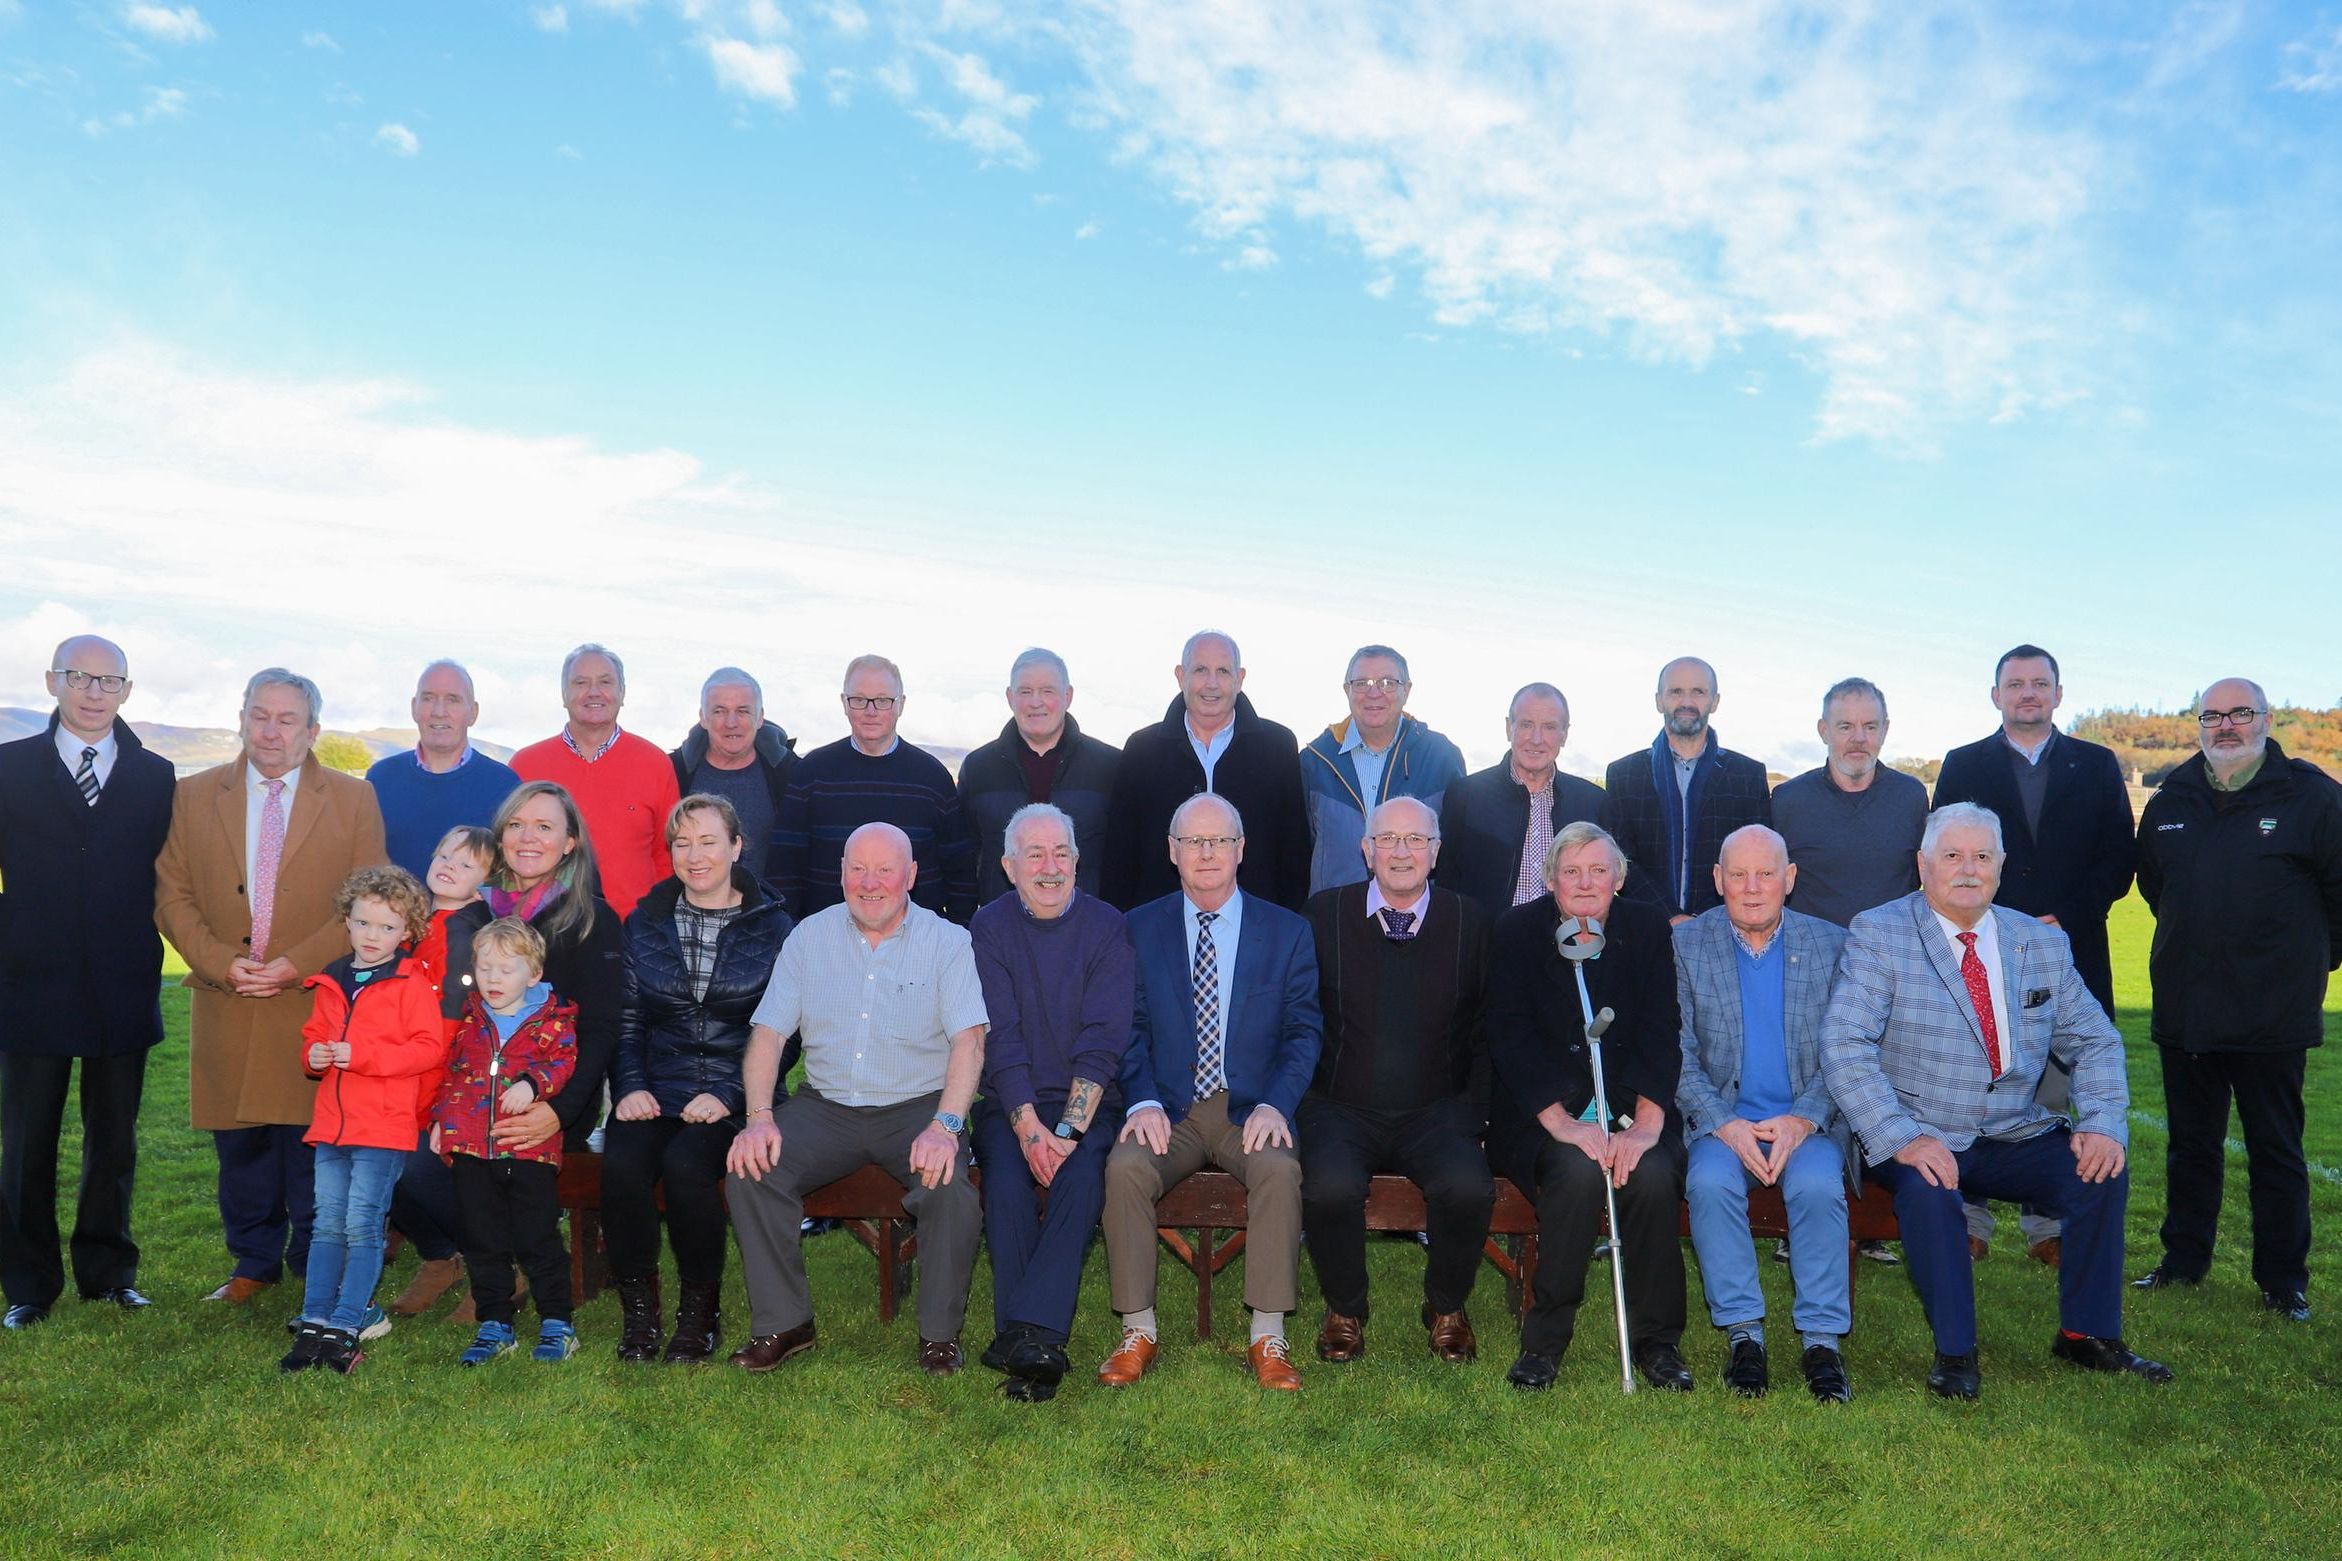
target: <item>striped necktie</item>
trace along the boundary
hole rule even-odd
[[[84,797],[86,804],[94,807],[99,798],[101,788],[95,767],[98,750],[92,746],[85,746],[81,752],[79,766],[74,777],[76,785]]]

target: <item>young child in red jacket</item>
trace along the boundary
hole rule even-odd
[[[346,880],[337,897],[353,951],[304,983],[313,993],[312,1012],[303,1029],[305,1067],[320,1080],[306,1142],[315,1146],[315,1218],[303,1305],[293,1346],[278,1364],[289,1373],[321,1364],[346,1375],[360,1361],[359,1336],[380,1319],[370,1305],[384,1260],[386,1219],[390,1197],[417,1137],[448,1050],[437,988],[401,949],[425,933],[430,905],[422,885],[402,869],[384,866],[358,870]]]
[[[542,936],[518,917],[503,917],[478,930],[471,944],[475,987],[462,1017],[432,1115],[430,1148],[450,1162],[464,1229],[464,1260],[472,1280],[479,1330],[459,1359],[462,1365],[479,1366],[516,1347],[514,1265],[526,1271],[541,1325],[533,1358],[549,1362],[565,1361],[576,1349],[568,1259],[558,1221],[559,1134],[522,1150],[498,1145],[492,1136],[498,1121],[559,1093],[575,1069],[575,1006],[561,1001],[541,979],[545,954]]]

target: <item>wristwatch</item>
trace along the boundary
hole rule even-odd
[[[1078,1144],[1084,1138],[1084,1130],[1075,1127],[1067,1121],[1060,1120],[1053,1129],[1055,1137]]]
[[[943,1126],[947,1132],[955,1136],[962,1134],[966,1128],[965,1118],[951,1113],[938,1111],[932,1119],[935,1124]]]

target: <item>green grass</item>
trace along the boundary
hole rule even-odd
[[[1514,1341],[1492,1273],[1475,1299],[1483,1358],[1459,1370],[1430,1361],[1414,1321],[1420,1258],[1410,1246],[1376,1242],[1371,1354],[1345,1370],[1306,1360],[1299,1399],[1261,1395],[1242,1371],[1241,1326],[1199,1345],[1177,1327],[1193,1284],[1166,1268],[1167,1353],[1156,1375],[1118,1395],[1076,1377],[1049,1406],[1008,1405],[980,1368],[938,1384],[912,1370],[913,1326],[876,1322],[870,1258],[842,1236],[810,1244],[822,1347],[770,1376],[618,1366],[614,1298],[580,1309],[584,1352],[559,1368],[512,1357],[475,1373],[452,1365],[463,1336],[440,1315],[399,1325],[350,1380],[276,1375],[291,1293],[230,1313],[194,1301],[223,1276],[208,1142],[185,1127],[185,1000],[169,991],[170,1038],[151,1069],[138,1221],[153,1311],[131,1319],[66,1302],[48,1325],[0,1341],[0,1550],[12,1554],[840,1555],[1251,1556],[1904,1553],[2337,1554],[2341,1359],[2332,1312],[2299,1329],[2259,1312],[2241,1253],[2242,1164],[2232,1156],[2225,1249],[2204,1288],[2130,1303],[2129,1336],[2181,1374],[2170,1389],[2084,1377],[2048,1359],[2055,1281],[2023,1257],[2012,1218],[1979,1275],[1986,1397],[1970,1407],[1923,1394],[1930,1345],[1906,1280],[1865,1264],[1848,1355],[1859,1397],[1843,1411],[1820,1412],[1793,1385],[1753,1404],[1717,1392],[1718,1345],[1702,1326],[1686,1342],[1702,1385],[1692,1398],[1618,1394],[1611,1331],[1597,1303],[1552,1393],[1519,1396],[1502,1384]],[[2161,1134],[2140,1126],[2130,1228],[2133,1270],[2151,1261],[2161,1205]],[[2310,1061],[2310,1155],[2324,1167],[2342,1164],[2342,1090],[2330,1049]],[[2335,1242],[2342,1185],[2317,1179],[2314,1298],[2342,1296]],[[1111,1344],[1101,1256],[1094,1253],[1073,1352],[1090,1364]],[[2143,999],[2145,915],[2133,901],[2116,914],[2118,991]],[[2138,1110],[2162,1109],[2142,1009],[2124,1012]],[[978,1267],[969,1344],[989,1337],[989,1274]],[[1787,1315],[1786,1271],[1763,1265],[1776,1318]],[[746,1319],[735,1272],[726,1312],[735,1335]],[[1294,1329],[1314,1336],[1314,1296]]]

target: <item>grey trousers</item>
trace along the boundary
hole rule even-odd
[[[968,1174],[973,1162],[963,1142],[950,1183],[924,1189],[907,1161],[910,1145],[936,1112],[940,1092],[890,1106],[850,1107],[833,1102],[803,1088],[775,1111],[782,1144],[778,1165],[757,1181],[733,1174],[726,1185],[751,1307],[751,1333],[761,1336],[788,1332],[813,1316],[801,1242],[804,1195],[869,1164],[876,1164],[906,1188],[904,1206],[918,1222],[919,1258],[917,1308],[920,1337],[937,1342],[955,1339],[961,1330],[982,1223],[980,1197]]]
[[[1155,1204],[1165,1191],[1208,1163],[1237,1176],[1246,1186],[1248,1231],[1244,1248],[1246,1305],[1256,1311],[1284,1313],[1295,1310],[1302,1217],[1300,1162],[1293,1148],[1271,1147],[1247,1155],[1241,1144],[1241,1123],[1230,1123],[1225,1089],[1195,1103],[1186,1117],[1171,1128],[1166,1154],[1156,1156],[1135,1138],[1116,1143],[1106,1164],[1103,1232],[1108,1253],[1111,1305],[1121,1315],[1153,1307],[1157,1276]]]

